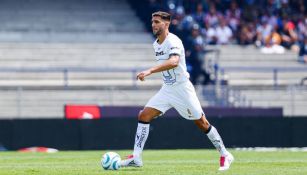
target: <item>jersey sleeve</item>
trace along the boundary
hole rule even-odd
[[[182,51],[181,53],[182,48],[181,50],[181,44],[178,42],[180,41],[172,40],[169,42],[169,56],[174,55],[181,55]]]

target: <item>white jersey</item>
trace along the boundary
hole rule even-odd
[[[189,74],[186,67],[185,54],[184,48],[182,42],[175,34],[169,33],[165,39],[162,44],[158,44],[156,40],[153,44],[158,64],[162,64],[169,59],[170,55],[175,54],[179,55],[180,58],[178,66],[172,69],[161,72],[164,83],[162,87],[157,94],[156,94],[150,99],[146,105],[146,107],[150,107],[159,110],[163,114],[168,110],[173,107],[178,111],[181,116],[187,119],[192,120],[197,120],[204,114],[200,103],[198,99],[194,88],[192,84],[189,80]]]
[[[175,54],[179,55],[180,58],[178,66],[175,68],[164,71],[161,72],[162,77],[165,85],[172,85],[187,81],[189,80],[189,74],[187,71],[185,57],[185,52],[184,47],[181,40],[175,35],[171,33],[169,33],[161,45],[156,40],[153,44],[154,49],[156,58],[158,64],[162,64],[164,62],[169,59],[170,55]]]

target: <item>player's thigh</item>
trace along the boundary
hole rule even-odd
[[[201,118],[204,114],[200,104],[191,102],[192,101],[181,101],[184,103],[179,103],[178,101],[173,103],[173,107],[177,110],[180,115],[186,119],[191,120],[197,120]]]
[[[194,88],[192,84],[187,84],[186,86],[181,89],[178,90],[176,94],[172,99],[171,105],[178,111],[181,116],[187,119],[191,120],[195,120],[200,119],[204,114],[201,105],[197,96]]]
[[[169,96],[167,92],[166,93],[164,89],[160,89],[160,91],[153,96],[147,103],[145,106],[145,108],[152,108],[157,110],[161,112],[158,116],[163,114],[172,107],[169,102]]]

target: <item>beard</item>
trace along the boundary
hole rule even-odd
[[[155,32],[153,31],[154,36],[157,37],[162,34],[163,31],[160,29]]]

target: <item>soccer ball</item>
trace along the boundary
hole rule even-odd
[[[101,162],[101,166],[102,164],[103,169],[108,170],[118,170],[120,167],[120,163],[121,159],[119,155],[117,153],[113,152],[109,152],[105,153],[102,157]]]

